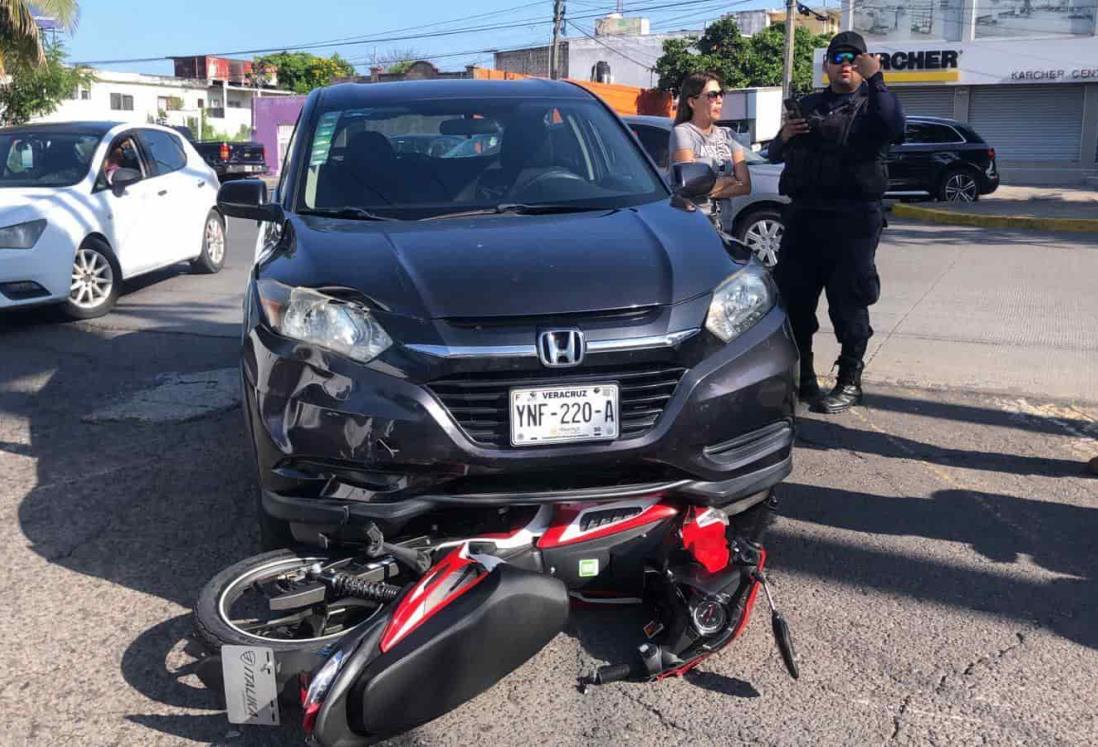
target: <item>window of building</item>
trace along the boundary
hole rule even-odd
[[[134,105],[133,96],[117,93],[110,93],[110,106],[111,110],[120,111],[134,111]]]

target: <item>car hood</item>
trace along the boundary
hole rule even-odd
[[[42,188],[0,188],[0,227],[6,226],[46,216],[57,208],[59,199],[59,193],[66,189]]]
[[[275,254],[259,272],[293,286],[353,288],[383,308],[395,313],[424,318],[512,316],[570,313],[676,303],[709,292],[737,267],[704,216],[660,202],[643,206],[598,212],[534,216],[506,215],[424,221],[368,222],[294,215],[286,250]]]

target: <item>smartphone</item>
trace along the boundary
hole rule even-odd
[[[784,100],[783,104],[789,119],[803,119],[805,118],[797,100],[793,98],[788,98]]]

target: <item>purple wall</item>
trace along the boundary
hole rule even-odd
[[[287,125],[292,128],[307,96],[301,95],[293,96],[274,96],[253,98],[253,138],[265,147],[266,159],[270,174],[275,175],[280,174],[281,164],[281,152],[278,139],[279,125]]]

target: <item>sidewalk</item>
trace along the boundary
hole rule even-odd
[[[998,190],[974,203],[948,203],[940,202],[894,203],[892,211],[895,216],[937,223],[994,228],[1026,228],[1053,231],[1086,232],[1098,232],[1098,190],[1070,187],[1041,187],[1001,186]]]

